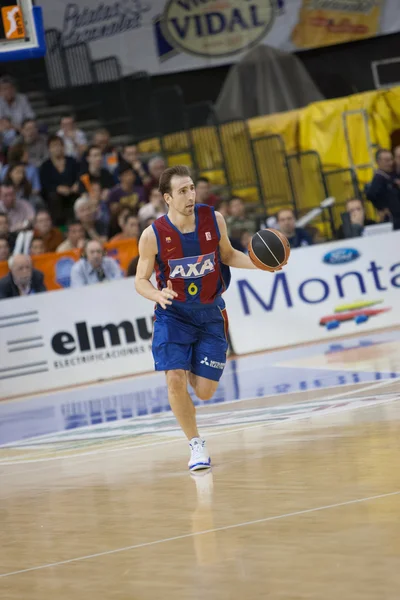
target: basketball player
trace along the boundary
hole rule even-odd
[[[168,207],[168,214],[159,218],[143,232],[139,245],[139,259],[135,283],[138,293],[156,303],[152,351],[156,370],[166,372],[169,403],[178,422],[189,441],[191,453],[188,467],[192,471],[209,468],[212,464],[204,441],[199,435],[196,420],[195,409],[187,388],[188,381],[200,400],[210,400],[215,393],[226,362],[228,320],[222,295],[229,284],[231,267],[256,269],[249,257],[239,251],[233,249],[228,238],[224,218],[209,205],[195,204],[196,198],[195,187],[188,168],[184,166],[175,166],[165,170],[160,177],[159,188]],[[158,289],[149,281],[155,267]]]

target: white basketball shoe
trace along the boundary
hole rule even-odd
[[[189,443],[191,451],[191,456],[188,464],[190,471],[194,471],[198,470],[207,469],[211,467],[211,459],[208,453],[205,440],[203,440],[200,438],[193,438]]]

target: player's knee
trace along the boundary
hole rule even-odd
[[[200,400],[205,401],[211,400],[212,396],[213,397],[216,390],[215,386],[203,386],[199,385],[196,389],[195,388],[196,394]]]
[[[167,382],[169,390],[179,393],[184,389],[186,389],[187,384],[186,379],[186,374],[184,370],[172,370],[167,372]]]

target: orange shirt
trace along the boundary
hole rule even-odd
[[[64,237],[61,231],[57,227],[53,227],[48,234],[44,236],[35,230],[34,232],[34,236],[42,239],[44,243],[45,248],[45,252],[55,252],[57,248],[63,241]]]

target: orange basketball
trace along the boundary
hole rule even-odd
[[[257,232],[252,238],[249,244],[248,249],[250,259],[257,268],[271,272],[279,270],[287,264],[290,254],[290,244],[286,237],[280,231],[273,229],[266,229]]]

